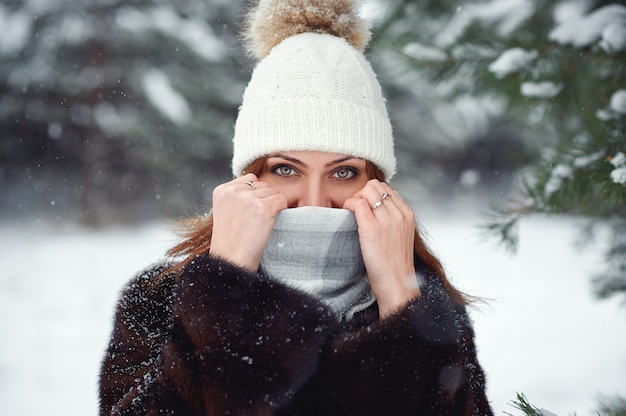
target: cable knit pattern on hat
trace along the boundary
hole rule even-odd
[[[387,181],[395,173],[396,163],[394,154],[392,130],[382,92],[373,70],[361,51],[341,37],[323,33],[316,27],[311,31],[290,36],[278,43],[257,65],[246,89],[235,126],[233,168],[234,176],[240,176],[244,168],[257,158],[281,151],[319,151],[343,154],[368,160],[384,171]],[[296,4],[306,4],[308,1],[300,1]]]

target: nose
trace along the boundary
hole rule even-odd
[[[299,207],[306,206],[312,206],[332,208],[333,204],[331,199],[332,195],[327,185],[322,181],[311,179],[303,186],[296,205]]]

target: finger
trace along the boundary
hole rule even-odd
[[[381,183],[383,191],[389,195],[385,202],[388,204],[392,204],[405,215],[413,215],[413,210],[403,199],[396,190],[392,188],[388,183]]]
[[[365,185],[352,196],[352,198],[365,198],[365,193],[367,193],[367,190],[380,184],[380,183],[381,182],[376,179],[370,179]]]
[[[409,211],[412,212],[412,210],[402,199],[399,195],[390,185],[385,182],[379,182],[373,185],[380,194],[380,199],[385,206],[390,209],[396,209],[406,215]]]
[[[280,192],[277,188],[271,187],[270,187],[266,184],[262,184],[263,187],[258,187],[253,191],[249,188],[251,195],[257,198],[265,198],[280,194]]]
[[[244,182],[250,181],[254,182],[258,181],[258,177],[254,174],[252,173],[248,173],[235,179],[231,182],[246,183]]]
[[[288,208],[288,203],[287,199],[283,193],[277,192],[265,198],[271,205],[275,216],[279,212]]]
[[[386,184],[382,183],[378,181],[370,181],[367,186],[363,189],[362,193],[363,197],[369,204],[372,210],[373,211],[377,210],[381,210],[383,207],[388,208],[393,208],[393,203],[391,195],[388,191]]]
[[[247,200],[242,201],[240,202],[247,205],[249,215],[251,215],[258,221],[266,222],[270,220],[272,221],[280,211],[287,209],[287,199],[283,194],[277,193],[273,193],[264,197],[260,197],[254,196]],[[273,227],[271,221],[269,226],[268,231]]]
[[[356,209],[356,205],[358,202],[364,200],[360,197],[354,196],[355,197],[348,198],[344,203],[343,208],[354,212]]]
[[[344,209],[348,209],[354,213],[359,228],[359,232],[362,233],[363,232],[363,228],[366,224],[375,222],[376,220],[373,213],[369,203],[363,198],[359,197],[359,198],[354,197],[346,200],[344,204]]]
[[[361,197],[354,197],[346,200],[343,207],[345,209],[347,209],[353,212],[358,216],[359,215],[359,211],[371,214],[371,208],[367,200]]]
[[[252,174],[247,174],[237,178],[232,179],[232,180],[218,185],[214,188],[213,192],[214,200],[216,196],[225,194],[231,191],[234,186],[240,187],[243,189],[242,185],[248,186],[248,189],[252,189],[251,186],[246,184],[246,182],[251,182],[257,179],[256,175]]]
[[[263,188],[267,188],[271,186],[270,185],[264,182],[256,181],[247,181],[241,184],[238,184],[238,186],[242,186],[244,185],[248,187],[247,190],[255,191]]]
[[[248,186],[251,190],[255,190],[259,188],[270,186],[264,182],[259,181],[257,176],[253,173],[249,173],[231,181],[232,184],[244,184]]]
[[[378,193],[373,187],[376,181],[369,181],[364,187],[344,202],[343,208],[353,211],[357,217],[357,219],[366,219],[373,218],[372,207],[376,202]]]

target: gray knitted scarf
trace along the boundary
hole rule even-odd
[[[260,261],[260,270],[269,276],[290,286],[303,291],[319,299],[328,305],[340,319],[350,320],[356,312],[363,310],[375,302],[365,270],[358,237],[356,219],[350,210],[315,207],[301,207],[284,210],[277,215],[271,236]]]

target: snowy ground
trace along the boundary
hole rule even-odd
[[[599,394],[626,396],[626,308],[615,299],[601,302],[595,301],[590,294],[588,275],[602,262],[597,243],[594,250],[578,251],[572,243],[576,235],[575,221],[538,218],[524,222],[521,229],[522,241],[519,254],[513,258],[491,243],[482,243],[475,227],[479,220],[474,216],[430,212],[421,214],[436,250],[443,258],[456,284],[468,292],[492,299],[488,305],[472,312],[476,326],[480,359],[488,374],[489,392],[496,414],[519,414],[510,404],[517,392],[523,392],[536,405],[563,416],[576,412],[579,416],[592,415]],[[173,240],[168,222],[149,224],[134,228],[114,228],[96,232],[70,226],[50,227],[43,224],[17,224],[6,221],[0,225],[0,332],[0,414],[7,416],[53,415],[82,416],[97,413],[97,371],[110,329],[113,309],[119,289],[135,272],[158,259]]]

